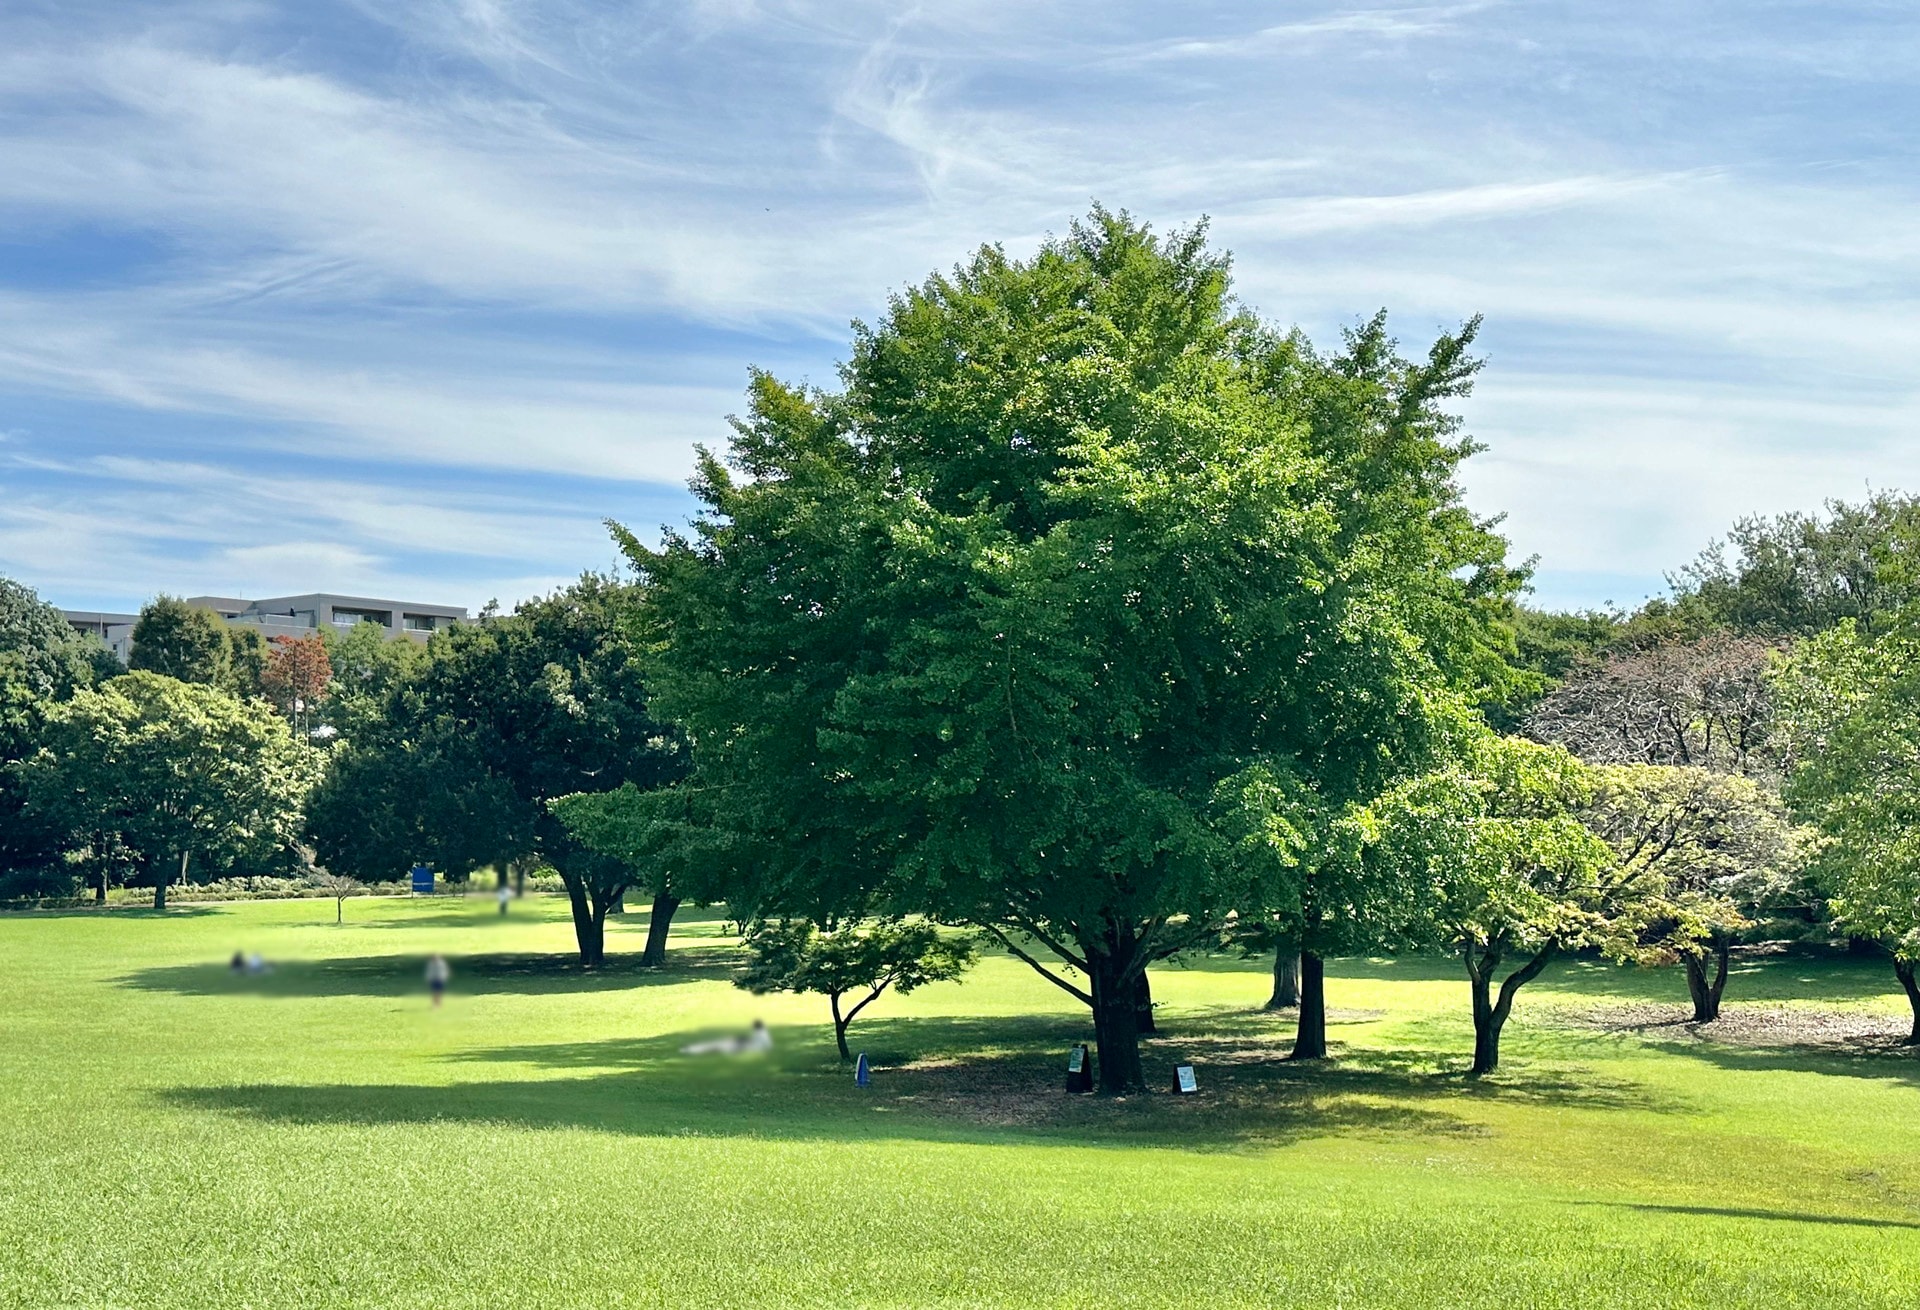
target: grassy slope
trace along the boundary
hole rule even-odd
[[[725,985],[726,947],[714,922],[689,922],[669,975],[585,979],[541,956],[570,944],[560,901],[518,905],[510,923],[450,902],[356,901],[336,929],[331,902],[273,902],[169,911],[0,916],[0,1234],[0,1304],[319,1307],[851,1303],[1477,1305],[1911,1306],[1920,1278],[1920,1064],[1641,1041],[1528,1023],[1528,1013],[1605,996],[1679,998],[1677,977],[1567,965],[1524,992],[1503,1075],[1476,1087],[1454,1073],[1468,1044],[1464,986],[1445,962],[1340,963],[1330,973],[1343,1060],[1319,1070],[1264,1059],[1285,1025],[1253,1013],[1267,986],[1260,968],[1222,960],[1155,976],[1165,1028],[1148,1061],[1157,1081],[1179,1056],[1198,1060],[1205,1096],[1101,1103],[1055,1091],[1063,1049],[1085,1026],[1057,993],[1010,960],[989,959],[968,983],[882,1001],[855,1034],[888,1065],[865,1093],[835,1063],[815,998],[752,998]],[[1782,961],[1735,978],[1730,997],[1902,1008],[1886,968]],[[677,1056],[691,1034],[740,1029],[758,1013],[781,1038],[773,1060],[749,1063]],[[426,1008],[419,965],[436,948],[455,960],[455,994],[440,1013]],[[235,981],[221,963],[238,947],[281,962],[270,979]],[[644,915],[619,928],[613,949],[637,951]]]

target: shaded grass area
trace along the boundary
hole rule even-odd
[[[1465,1306],[1911,1306],[1920,1255],[1920,1062],[1600,1029],[1563,1021],[1567,1007],[1680,1002],[1678,975],[1564,961],[1524,993],[1499,1075],[1468,1080],[1466,990],[1453,960],[1336,961],[1330,971],[1335,1060],[1289,1064],[1290,1017],[1263,1013],[1267,963],[1214,956],[1155,973],[1163,1033],[1146,1044],[1149,1079],[1166,1086],[1177,1062],[1197,1066],[1202,1093],[1101,1100],[1064,1091],[1065,1049],[1089,1036],[1085,1014],[1015,961],[990,956],[967,982],[882,1001],[852,1032],[875,1065],[874,1086],[860,1090],[835,1055],[819,998],[750,997],[729,985],[738,949],[716,914],[683,915],[667,969],[638,968],[644,912],[610,923],[611,968],[588,974],[572,964],[564,904],[540,897],[500,920],[485,903],[350,901],[344,928],[315,902],[0,916],[0,1096],[10,1129],[0,1140],[0,1305],[331,1306],[982,1304]],[[1772,957],[1743,963],[1728,992],[1735,1003],[1892,1010],[1901,1003],[1878,962]],[[684,1046],[767,1019],[777,1047],[764,1059],[688,1056]],[[454,990],[443,1010],[428,1008],[420,966],[435,951],[453,960]],[[233,975],[224,960],[244,947],[275,962],[268,976]]]

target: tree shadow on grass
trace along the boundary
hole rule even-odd
[[[1052,1017],[1025,1019],[920,1018],[879,1021],[857,1027],[853,1038],[875,1067],[872,1086],[860,1089],[819,1028],[775,1030],[776,1050],[765,1058],[684,1055],[681,1048],[698,1034],[485,1048],[450,1057],[457,1063],[529,1066],[549,1076],[431,1086],[379,1085],[192,1087],[163,1093],[173,1103],[278,1122],[368,1125],[448,1121],[649,1135],[687,1134],[845,1140],[1010,1141],[1230,1150],[1335,1136],[1386,1138],[1473,1137],[1489,1131],[1461,1111],[1474,1100],[1503,1099],[1602,1109],[1653,1106],[1644,1092],[1626,1085],[1546,1072],[1504,1083],[1424,1070],[1414,1060],[1371,1055],[1333,1062],[1284,1063],[1262,1035],[1244,1039],[1221,1033],[1148,1041],[1144,1057],[1150,1086],[1171,1088],[1176,1063],[1197,1065],[1200,1095],[1152,1094],[1113,1099],[1067,1093],[1064,1057],[1083,1027]]]
[[[404,996],[423,992],[424,954],[281,960],[262,976],[236,973],[224,962],[154,967],[115,980],[129,989],[197,996],[261,995],[287,997],[360,996]],[[600,969],[587,970],[572,955],[549,953],[459,955],[450,957],[453,993],[461,994],[590,992],[728,978],[744,959],[739,950],[715,946],[671,950],[664,968],[641,967],[639,954],[610,955]]]
[[[1572,1205],[1609,1207],[1649,1213],[1775,1221],[1823,1225],[1837,1225],[1895,1229],[1920,1229],[1920,1221],[1818,1214],[1749,1208],[1699,1206],[1586,1200],[1567,1202]]]
[[[94,904],[52,907],[13,906],[0,908],[0,918],[14,917],[40,919],[95,919],[110,918],[117,923],[132,920],[162,920],[207,917],[222,912],[231,903],[179,902],[157,911],[150,905],[109,904],[105,906]]]

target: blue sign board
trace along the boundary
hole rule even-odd
[[[855,1081],[857,1086],[866,1087],[870,1085],[871,1079],[870,1068],[867,1057],[863,1051],[858,1057],[855,1072]]]
[[[435,889],[435,876],[433,870],[427,865],[417,865],[412,868],[411,873],[412,878],[411,889],[415,894],[432,894]]]

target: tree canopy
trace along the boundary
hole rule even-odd
[[[1132,993],[1148,963],[1218,931],[1224,916],[1265,896],[1219,795],[1229,779],[1256,767],[1285,774],[1332,806],[1364,797],[1430,762],[1437,706],[1484,694],[1505,677],[1510,598],[1519,581],[1499,536],[1460,506],[1454,472],[1473,449],[1444,408],[1469,386],[1473,325],[1438,339],[1422,360],[1402,357],[1377,316],[1330,354],[1267,326],[1231,302],[1227,262],[1197,229],[1159,237],[1124,216],[1098,210],[1025,261],[988,246],[959,268],[894,297],[878,324],[858,327],[840,393],[808,392],[757,374],[727,461],[704,454],[694,489],[706,507],[691,536],[670,534],[658,552],[624,541],[649,585],[645,611],[657,705],[690,734],[700,786],[725,790],[724,821],[756,855],[755,908],[807,918],[877,906],[981,925],[1039,945],[1088,981],[1049,974],[1093,1007],[1104,1089],[1141,1086]]]

